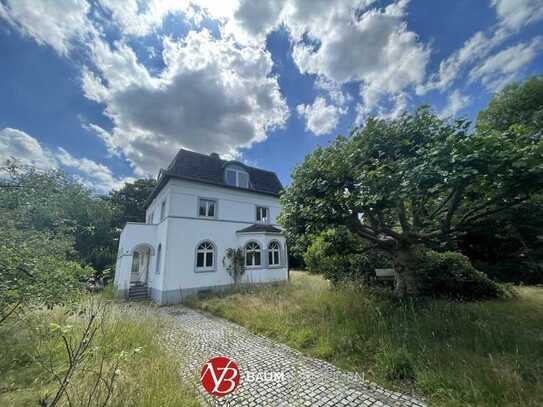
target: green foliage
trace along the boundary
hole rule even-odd
[[[438,252],[419,248],[416,252],[416,261],[415,265],[420,292],[422,295],[438,297],[447,297],[452,299],[469,300],[474,300],[496,298],[502,294],[500,287],[483,273],[473,268],[468,258],[460,253],[452,252]]]
[[[504,131],[508,130],[513,125],[522,125],[532,130],[541,132],[543,125],[543,76],[534,76],[526,80],[523,84],[513,83],[509,84],[498,93],[494,97],[487,108],[478,113],[477,124],[478,129],[485,131],[489,130]]]
[[[505,282],[531,284],[543,284],[543,236],[541,232],[543,228],[543,197],[539,196],[515,208],[496,214],[492,217],[465,226],[463,234],[458,238],[458,246],[461,252],[469,257],[476,268],[483,271],[494,280]]]
[[[115,374],[113,393],[107,406],[163,406],[170,407],[199,405],[194,392],[188,383],[182,383],[177,373],[182,369],[182,354],[169,352],[158,339],[168,327],[166,321],[138,308],[130,308],[107,302],[90,347],[82,364],[75,371],[68,385],[68,392],[71,397],[71,404],[63,397],[60,406],[77,405],[102,406],[107,395],[107,381]],[[81,338],[86,325],[88,313],[88,299],[84,299],[79,307],[31,308],[18,319],[0,326],[0,347],[10,352],[0,352],[0,406],[37,406],[40,399],[51,399],[58,388],[58,382],[51,373],[51,369],[62,375],[67,368],[67,356],[62,334],[74,345]],[[96,381],[101,371],[103,376],[96,389]],[[89,403],[88,396],[94,392]]]
[[[246,270],[244,252],[241,248],[226,248],[225,255],[222,261],[224,266],[229,274],[234,280],[235,284],[239,283]]]
[[[193,306],[234,321],[257,333],[292,346],[309,355],[323,358],[344,369],[354,371],[379,384],[424,396],[428,405],[438,406],[543,406],[543,349],[540,345],[543,334],[543,292],[541,288],[523,287],[518,289],[518,296],[513,299],[460,303],[434,299],[418,303],[390,301],[359,284],[344,284],[338,289],[320,276],[293,271],[288,285],[263,288],[204,299],[197,299]]]
[[[416,376],[415,374],[414,365],[412,361],[412,356],[403,348],[396,348],[392,346],[388,346],[383,348],[378,354],[376,360],[376,366],[378,370],[382,372],[383,376],[388,380],[393,381],[397,381],[414,380]]]
[[[359,238],[344,227],[337,227],[339,228],[328,229],[311,238],[312,243],[307,249],[304,255],[304,260],[309,272],[323,274],[324,277],[336,283],[345,280],[356,280],[368,282],[375,276],[374,272],[375,268],[384,268],[392,266],[390,260],[380,253],[375,249],[371,249]]]
[[[304,159],[303,163],[294,170],[291,183],[282,196],[283,211],[281,217],[291,242],[299,238],[304,245],[310,235],[344,224],[352,232],[388,253],[395,263],[397,295],[415,295],[413,283],[414,264],[400,263],[416,245],[442,249],[454,247],[457,236],[462,233],[465,226],[526,202],[543,190],[543,135],[531,132],[521,125],[505,131],[471,132],[469,123],[461,120],[443,121],[427,108],[421,108],[412,114],[405,114],[394,120],[369,119],[364,128],[354,130],[349,138],[339,137],[327,148],[318,148]]]
[[[114,206],[115,210],[113,221],[113,226],[120,229],[128,222],[145,222],[146,203],[151,193],[157,184],[156,179],[138,179],[131,183],[127,182],[122,188],[116,191],[112,191],[106,199]]]
[[[18,228],[47,234],[50,238],[67,242],[72,249],[69,254],[72,259],[92,266],[99,272],[114,263],[116,250],[115,243],[116,232],[111,226],[113,206],[105,200],[94,195],[90,189],[59,171],[42,171],[30,166],[24,166],[14,161],[10,161],[1,170],[4,183],[0,188],[0,202],[1,218],[10,220]]]
[[[54,304],[73,302],[77,300],[86,286],[87,280],[95,271],[89,266],[82,266],[77,262],[66,259],[69,248],[68,242],[57,237],[53,237],[43,232],[31,230],[22,230],[14,226],[10,220],[4,220],[0,233],[0,306],[6,307],[10,304],[44,304],[50,306]]]
[[[471,259],[473,264],[494,279],[506,282],[533,284],[543,283],[543,237],[540,232],[543,228],[543,196],[539,194],[516,206],[464,225],[461,229],[457,241],[459,249]],[[477,123],[478,130],[483,133],[504,132],[532,134],[534,142],[540,137],[543,126],[543,77],[536,75],[522,84],[513,83],[507,86],[493,98],[488,107],[479,113]]]

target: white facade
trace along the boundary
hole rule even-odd
[[[152,299],[161,304],[178,303],[188,296],[203,291],[221,289],[231,286],[234,282],[222,262],[227,248],[241,248],[245,250],[249,242],[256,242],[260,250],[260,264],[251,266],[255,262],[251,256],[241,283],[267,283],[288,280],[288,263],[285,237],[277,227],[276,219],[280,211],[279,199],[275,196],[254,191],[174,178],[169,178],[146,210],[146,223],[128,223],[121,233],[114,285],[119,296],[127,297],[131,286],[138,284],[147,287]],[[199,210],[201,200],[204,207],[209,202],[204,217]],[[239,232],[243,229],[252,226],[255,232]],[[199,258],[196,251],[201,247]],[[261,216],[257,221],[257,210]],[[265,224],[269,227],[254,226]],[[212,260],[207,255],[211,251]],[[272,247],[272,254],[267,250]],[[210,204],[214,210],[209,210]]]

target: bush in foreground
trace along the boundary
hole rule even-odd
[[[442,297],[464,300],[475,300],[496,298],[504,293],[500,286],[490,279],[484,273],[477,270],[472,266],[469,259],[465,256],[459,253],[451,252],[438,252],[430,250],[419,249],[416,253],[416,276],[420,292],[423,296]]]
[[[170,407],[199,405],[190,386],[181,382],[179,375],[181,367],[180,355],[171,355],[161,346],[158,336],[165,327],[165,322],[152,313],[147,314],[144,308],[130,308],[107,301],[101,314],[97,314],[97,329],[85,355],[72,374],[64,392],[56,405],[93,406],[163,406]],[[64,378],[70,365],[63,338],[76,348],[88,324],[89,303],[85,301],[75,308],[63,307],[26,309],[26,313],[12,318],[0,327],[0,348],[10,352],[0,352],[0,405],[13,406],[36,406],[41,399],[43,405],[51,405],[59,389],[59,379]]]

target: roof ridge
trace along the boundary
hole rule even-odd
[[[234,162],[239,163],[243,165],[248,168],[260,171],[269,173],[274,175],[277,176],[277,174],[273,171],[249,165],[237,160],[226,160],[222,158],[219,155],[219,160],[225,163],[230,163]],[[180,148],[173,160],[172,163],[175,161],[182,151],[197,155],[211,159],[214,159],[208,154],[206,154],[182,148]]]

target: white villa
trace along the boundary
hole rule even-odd
[[[120,237],[114,284],[116,294],[127,299],[148,297],[160,304],[181,303],[187,296],[231,286],[235,282],[223,265],[224,252],[229,248],[243,248],[247,268],[240,283],[267,283],[288,280],[287,250],[285,236],[275,222],[280,211],[279,196],[282,186],[275,173],[247,166],[239,162],[222,160],[217,154],[204,155],[181,149],[167,169],[160,171],[157,186],[148,199],[145,223],[127,223]]]

